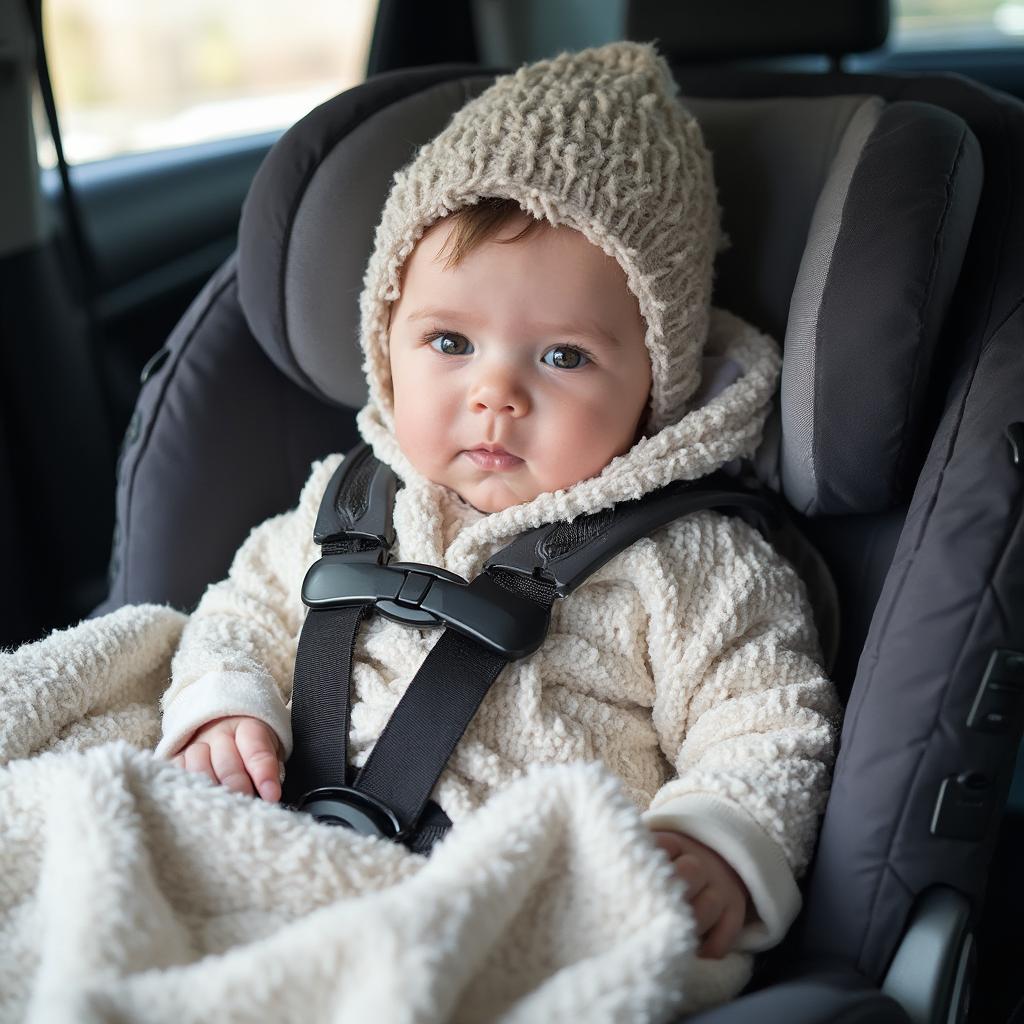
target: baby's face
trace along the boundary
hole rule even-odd
[[[404,266],[402,294],[391,311],[389,338],[397,439],[405,455],[422,475],[453,490],[480,511],[496,512],[598,474],[611,459],[633,446],[652,383],[643,319],[619,265],[572,228],[547,226],[510,245],[497,240],[513,236],[527,223],[526,215],[505,225],[496,237],[472,250],[457,266],[446,270],[436,258],[452,227],[443,219],[425,233]]]

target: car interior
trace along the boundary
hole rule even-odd
[[[0,644],[8,648],[133,602],[192,608],[255,524],[293,505],[313,460],[356,443],[354,415],[364,399],[356,302],[377,219],[393,174],[469,99],[517,63],[618,38],[657,42],[711,148],[729,248],[717,261],[714,300],[783,342],[784,363],[777,418],[755,460],[764,486],[776,488],[830,569],[840,601],[839,642],[833,675],[846,706],[840,750],[815,860],[801,884],[805,907],[783,945],[762,956],[746,993],[693,1021],[1024,1021],[1024,984],[1019,975],[1024,887],[1015,868],[1024,847],[1024,779],[1013,777],[1024,720],[1024,357],[1024,46],[988,61],[984,49],[888,51],[893,12],[887,0],[757,3],[747,0],[543,4],[458,0],[438,9],[406,0],[380,0],[364,82],[323,103],[286,130],[70,165],[62,156],[39,0],[0,8],[0,132],[5,133],[0,192]],[[33,103],[46,112],[58,167],[41,172],[32,130]]]

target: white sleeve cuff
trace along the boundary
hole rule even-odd
[[[218,671],[205,674],[183,689],[165,709],[162,721],[162,737],[154,752],[156,757],[171,759],[198,728],[211,721],[228,716],[245,715],[261,720],[275,732],[284,749],[283,760],[291,754],[292,742],[290,714],[272,677],[241,672]]]
[[[680,832],[693,838],[711,848],[730,864],[744,882],[760,920],[745,926],[740,933],[735,948],[740,951],[759,952],[769,949],[780,942],[801,908],[802,898],[782,849],[754,819],[735,804],[707,793],[691,793],[668,801],[642,816],[648,828]]]

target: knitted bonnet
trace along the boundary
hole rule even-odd
[[[399,296],[401,267],[426,229],[443,216],[490,196],[513,200],[535,217],[574,228],[619,263],[644,319],[653,380],[647,434],[679,420],[700,381],[700,360],[707,334],[714,258],[721,238],[711,159],[697,122],[676,97],[678,88],[664,59],[648,44],[620,42],[531,64],[503,77],[456,113],[446,128],[396,174],[378,226],[361,297],[361,337],[371,402],[388,428],[393,426],[387,331],[389,307]]]

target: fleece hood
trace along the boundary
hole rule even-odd
[[[434,558],[453,543],[476,549],[546,522],[570,519],[646,493],[674,480],[698,478],[756,450],[776,391],[781,360],[773,340],[736,316],[710,306],[714,256],[723,246],[710,154],[695,119],[680,102],[669,67],[650,45],[624,42],[541,61],[504,76],[454,115],[447,127],[396,174],[378,226],[360,300],[360,336],[370,397],[357,422],[363,438],[404,481],[407,491],[436,506],[446,524],[459,519],[460,531],[441,526]],[[535,217],[573,228],[617,261],[640,307],[653,374],[646,435],[630,451],[612,460],[599,475],[489,516],[452,505],[462,500],[420,476],[401,452],[395,437],[388,349],[388,313],[400,294],[402,266],[425,231],[440,218],[487,197],[510,199]],[[709,366],[726,367],[726,384],[701,383]]]

